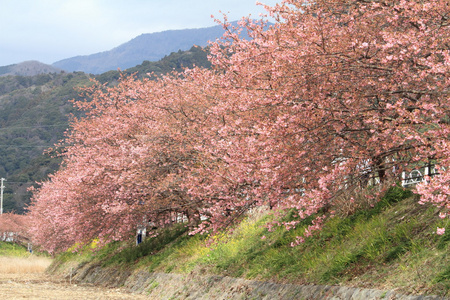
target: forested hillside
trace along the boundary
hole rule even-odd
[[[50,65],[47,65],[37,61],[26,61],[21,63],[5,66],[0,66],[0,76],[6,76],[10,75],[15,76],[32,76],[42,74],[54,73],[58,73],[63,70],[54,67]]]
[[[8,212],[13,210],[19,213],[23,212],[24,204],[28,203],[30,196],[26,189],[34,182],[45,179],[47,175],[58,168],[60,160],[43,153],[43,151],[51,147],[59,140],[63,138],[63,133],[68,127],[69,115],[76,112],[69,100],[78,98],[77,87],[89,84],[89,77],[83,73],[54,73],[27,77],[21,76],[12,76],[0,77],[0,176],[7,179],[4,197],[4,211]]]
[[[121,74],[126,75],[136,74],[138,78],[148,77],[148,74],[154,73],[155,75],[162,74],[166,74],[175,71],[179,72],[186,68],[191,68],[194,66],[210,68],[211,64],[207,57],[208,53],[207,49],[196,46],[193,46],[189,51],[183,51],[173,52],[158,61],[154,62],[147,60],[143,61],[142,64],[136,66],[122,71],[109,71],[94,77],[102,83],[112,83],[117,82]]]

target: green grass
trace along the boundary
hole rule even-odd
[[[281,227],[269,232],[264,225],[274,217],[269,214],[255,214],[237,224],[232,232],[224,232],[213,237],[189,236],[185,228],[178,226],[160,233],[158,237],[147,240],[137,247],[130,244],[114,243],[98,251],[97,255],[85,256],[87,260],[96,261],[110,267],[143,268],[149,271],[183,273],[216,274],[260,280],[267,280],[285,283],[310,284],[336,284],[371,288],[392,289],[405,293],[449,295],[450,279],[450,236],[448,232],[441,236],[434,234],[437,227],[448,227],[449,220],[440,220],[437,208],[427,205],[419,205],[417,196],[399,187],[392,187],[373,208],[359,211],[345,218],[334,217],[328,220],[321,231],[317,232],[303,243],[295,247],[290,246],[297,236],[302,236],[305,228],[311,223],[312,217],[303,221],[295,229],[288,231]],[[291,214],[286,220],[292,220],[296,214]],[[64,255],[57,259],[68,259]]]
[[[25,246],[20,245],[15,243],[7,242],[0,242],[0,256],[7,256],[20,257],[29,256],[30,254]]]

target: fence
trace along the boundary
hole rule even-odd
[[[431,177],[436,175],[439,174],[436,170],[434,165],[428,164],[428,165],[422,168],[416,169],[408,173],[406,172],[402,172],[402,186],[405,187],[410,187],[414,186],[419,183],[426,181],[426,177]]]

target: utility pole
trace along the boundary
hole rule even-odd
[[[5,178],[1,178],[0,181],[1,179],[0,188],[0,203],[1,201],[0,208],[0,215],[4,214],[3,213],[3,195],[4,187],[3,182],[7,180]]]

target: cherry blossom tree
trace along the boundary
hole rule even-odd
[[[0,216],[0,240],[5,241],[9,241],[13,242],[24,243],[28,241],[29,237],[27,233],[29,224],[29,218],[25,215],[20,215],[12,213],[6,213],[1,215]]]
[[[166,76],[158,80],[123,78],[118,86],[111,88],[96,84],[86,90],[86,100],[74,104],[86,111],[86,117],[74,120],[65,140],[61,143],[63,162],[61,169],[35,192],[30,213],[34,220],[34,239],[52,252],[97,238],[103,243],[130,238],[140,224],[151,222],[160,226],[181,216],[205,219],[192,233],[212,231],[228,226],[253,207],[265,205],[282,214],[288,209],[295,209],[299,219],[283,224],[290,229],[301,219],[319,213],[305,234],[318,230],[326,217],[333,215],[337,196],[356,187],[400,178],[401,171],[431,163],[441,166],[439,175],[418,186],[422,203],[431,202],[441,209],[441,216],[446,217],[449,209],[449,104],[450,69],[449,26],[450,8],[447,1],[358,1],[354,0],[314,1],[285,0],[273,7],[266,7],[268,14],[277,21],[269,28],[264,21],[242,20],[236,29],[225,21],[227,31],[223,40],[211,46],[213,70],[195,69]],[[241,30],[246,30],[251,39],[240,38]]]
[[[398,178],[401,171],[431,162],[448,165],[449,118],[449,7],[447,1],[307,1],[286,1],[272,8],[267,7],[269,13],[278,22],[267,31],[264,24],[245,19],[240,25],[249,31],[252,40],[241,39],[237,29],[225,24],[229,30],[224,42],[213,46],[212,62],[225,72],[221,85],[231,96],[214,110],[226,120],[221,127],[220,147],[228,162],[227,167],[220,176],[229,178],[231,183],[223,188],[223,193],[235,201],[217,202],[218,212],[231,205],[245,207],[266,203],[281,208],[297,208],[300,218],[322,211],[329,211],[340,192],[366,181],[386,181],[389,177]],[[431,180],[437,184],[419,190],[423,195],[423,201],[432,201],[440,206],[448,208],[448,178],[443,174]],[[252,196],[235,188],[236,193],[244,196],[244,201],[238,202],[228,187],[238,185],[251,187]],[[432,194],[431,190],[438,191],[439,196]]]
[[[123,79],[117,87],[109,88],[96,84],[85,90],[86,100],[74,104],[86,112],[86,117],[74,120],[66,139],[61,143],[63,162],[60,170],[56,173],[35,192],[30,210],[35,223],[32,232],[36,242],[43,245],[50,251],[65,249],[77,243],[81,245],[98,238],[101,244],[113,240],[127,239],[135,233],[137,226],[152,223],[156,226],[161,226],[178,218],[198,219],[201,201],[188,195],[187,190],[181,183],[186,171],[202,163],[197,153],[195,141],[197,119],[205,118],[202,100],[202,91],[186,84],[187,80],[179,77],[167,78],[158,81]]]

